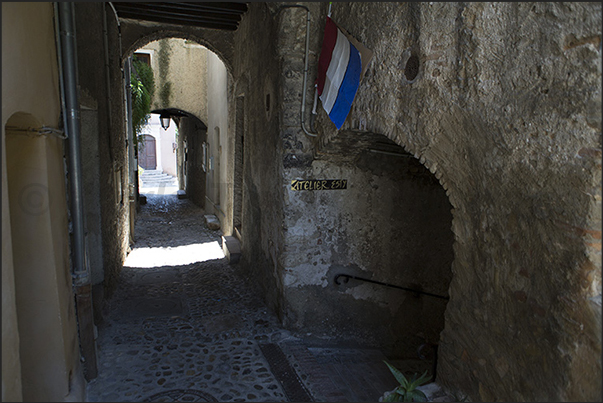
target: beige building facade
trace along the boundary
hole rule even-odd
[[[84,381],[81,367],[69,261],[69,241],[65,179],[63,164],[64,139],[52,134],[45,134],[44,128],[58,129],[61,109],[57,56],[53,20],[53,3],[2,3],[2,46],[3,52],[2,73],[2,260],[2,401],[76,401],[84,398]]]

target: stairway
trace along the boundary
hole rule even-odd
[[[139,177],[140,182],[140,186],[145,188],[154,187],[177,187],[178,183],[177,178],[158,170],[145,170]]]

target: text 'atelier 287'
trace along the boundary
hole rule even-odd
[[[305,190],[330,190],[347,189],[347,180],[295,180],[295,179],[291,181],[291,189],[296,191]]]

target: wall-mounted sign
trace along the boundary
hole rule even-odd
[[[347,180],[297,180],[295,179],[291,181],[291,189],[296,191],[305,190],[330,190],[347,189]]]

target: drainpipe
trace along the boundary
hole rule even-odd
[[[106,99],[108,115],[109,131],[111,131],[112,127],[112,115],[110,112],[110,105],[111,95],[110,78],[109,57],[108,46],[108,31],[107,24],[106,7],[104,2],[102,3],[103,11],[103,37],[105,69],[105,75],[107,91],[107,95]]]
[[[280,7],[276,14],[277,14],[284,9],[289,8],[301,8],[305,9],[307,13],[306,24],[305,54],[305,59],[304,74],[303,83],[302,98],[300,115],[301,121],[301,127],[305,134],[311,137],[317,137],[318,133],[313,133],[308,131],[305,126],[305,106],[306,102],[307,82],[309,58],[310,25],[310,11],[308,7],[301,5],[285,5]],[[315,107],[313,113],[316,114]],[[316,98],[315,101],[316,104]]]
[[[132,104],[131,81],[131,71],[132,57],[129,57],[124,63],[124,88],[126,108],[126,120],[127,136],[129,155],[130,179],[130,183],[134,185],[134,174],[135,170],[134,165],[134,145],[133,136],[134,138],[132,123]],[[130,196],[132,197],[133,193],[131,191]]]
[[[72,254],[72,274],[76,300],[76,308],[80,341],[81,355],[84,365],[86,381],[97,377],[96,347],[95,343],[90,276],[89,268],[86,261],[84,216],[82,190],[82,178],[80,144],[80,116],[78,96],[77,67],[74,8],[73,2],[57,2],[54,7],[58,17],[58,25],[60,33],[58,48],[60,62],[62,66],[62,77],[61,100],[64,107],[63,113],[64,127],[68,137],[68,167],[73,235]]]
[[[129,57],[124,63],[124,91],[126,110],[126,118],[127,140],[128,156],[129,184],[128,188],[129,192],[130,224],[130,243],[134,242],[135,225],[136,203],[138,177],[137,172],[137,160],[135,159],[134,140],[134,136],[132,124],[132,104],[131,81],[131,69],[132,57]]]

